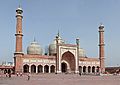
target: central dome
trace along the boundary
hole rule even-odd
[[[56,38],[55,38],[52,44],[49,45],[49,54],[51,55],[55,55],[56,53]],[[58,35],[58,43],[60,44],[64,44],[65,43],[63,39]]]
[[[31,43],[27,48],[27,54],[31,54],[42,55],[42,51],[43,52],[41,47],[40,47],[39,43],[38,43],[34,41],[34,42]]]

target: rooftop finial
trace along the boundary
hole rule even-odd
[[[17,7],[21,8],[21,6],[22,0],[19,0],[19,6]]]
[[[103,23],[101,21],[100,26],[104,27]]]
[[[18,7],[21,8],[21,7],[20,3]]]
[[[36,40],[34,36],[34,38],[34,43]]]
[[[59,30],[58,28],[58,32],[57,36],[59,37],[60,35]]]

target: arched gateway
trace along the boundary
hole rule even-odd
[[[56,73],[78,73],[79,72],[78,69],[79,64],[78,59],[78,51],[77,53],[78,50],[77,45],[65,44],[58,44],[57,47],[57,52],[56,67]]]
[[[62,56],[61,70],[63,72],[69,72],[67,73],[75,72],[75,58],[73,54],[70,52],[69,51],[65,52]]]

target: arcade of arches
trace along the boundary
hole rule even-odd
[[[99,73],[99,66],[95,67],[96,66],[87,66],[89,67],[85,66],[81,67],[83,66],[79,66],[79,72],[85,74],[98,73]]]
[[[76,68],[75,62],[75,58],[73,54],[70,52],[69,51],[65,52],[62,56],[61,61],[61,72],[64,73],[75,73],[75,66]],[[48,65],[50,64],[44,65],[39,65],[31,64],[33,65],[25,64],[23,67],[23,72],[26,73],[30,72],[31,73],[55,73],[56,72],[55,69],[56,68],[55,65]],[[92,65],[88,66],[90,65],[82,65],[84,66],[79,66],[79,72],[83,74],[85,74],[98,73],[99,71],[99,66],[94,65],[96,66],[93,65],[91,66]]]
[[[26,73],[30,72],[31,73],[55,73],[55,66],[53,65],[49,66],[47,65],[43,66],[41,65],[35,66],[37,65],[32,65],[30,66],[26,64],[26,65],[23,66],[23,72]]]
[[[26,73],[30,72],[31,73],[55,73],[55,66],[53,65],[50,66],[46,65],[45,66],[39,65],[38,66],[32,65],[30,66],[26,64],[26,65],[23,66],[23,72]],[[79,66],[79,72],[84,74],[88,74],[95,73],[99,72],[99,66],[95,67],[96,66],[87,66],[89,67],[85,66],[81,67],[83,66]],[[69,66],[64,62],[62,63],[61,64],[61,69],[62,73],[65,73],[69,71]]]

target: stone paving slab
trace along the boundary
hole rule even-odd
[[[22,77],[20,76],[12,75],[12,77],[10,78],[4,76],[0,76],[0,85],[120,85],[120,75],[118,76],[96,76],[84,75],[80,76],[76,74],[39,74],[37,75],[32,75],[30,76],[30,80],[26,80],[28,79],[27,75],[23,75]]]

